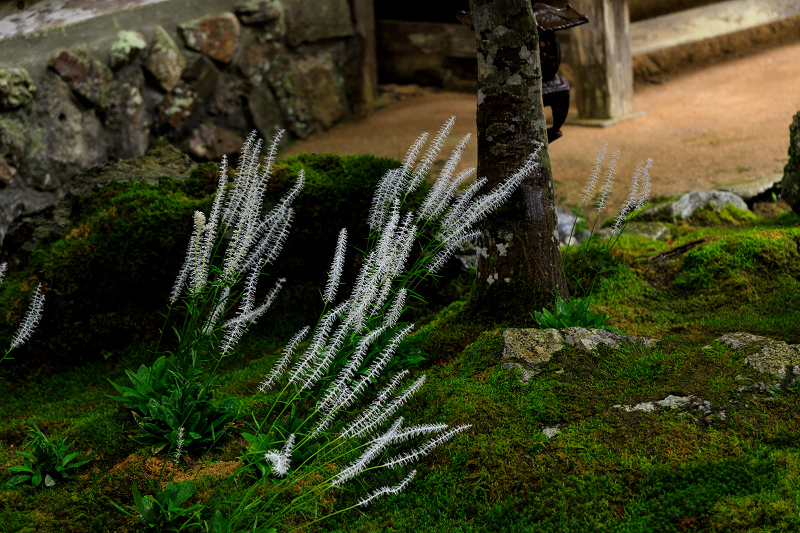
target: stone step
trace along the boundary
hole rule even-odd
[[[730,0],[631,23],[631,47],[632,55],[643,54],[703,40],[713,38],[775,22],[800,15],[800,2],[796,0]]]

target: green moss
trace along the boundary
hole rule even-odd
[[[797,244],[793,239],[773,232],[765,232],[757,233],[749,232],[705,243],[687,252],[680,270],[673,283],[674,288],[685,291],[701,288],[706,288],[730,278],[742,270],[754,271],[783,270],[795,263],[798,257]]]
[[[505,348],[505,343],[503,339],[503,329],[499,328],[491,331],[482,332],[478,338],[471,344],[466,347],[458,358],[458,365],[462,374],[473,375],[478,374],[489,368],[498,364]]]
[[[192,213],[196,210],[209,211],[216,186],[216,165],[202,165],[185,182],[164,178],[156,185],[146,185],[137,181],[110,184],[98,191],[78,199],[73,210],[73,226],[52,242],[46,240],[32,253],[29,266],[9,278],[0,289],[0,300],[8,303],[2,337],[11,335],[21,319],[28,300],[18,297],[41,281],[48,292],[39,333],[49,339],[46,346],[34,341],[23,348],[25,357],[32,364],[72,365],[98,359],[102,352],[113,353],[137,342],[155,339],[163,322],[161,312],[184,257],[186,244],[191,233]]]
[[[757,221],[759,219],[752,212],[740,209],[732,204],[726,204],[722,209],[717,210],[712,206],[707,206],[695,212],[692,216],[690,222],[694,226],[740,226],[745,223]]]

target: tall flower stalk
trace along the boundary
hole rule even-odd
[[[361,474],[377,468],[403,468],[472,425],[466,424],[451,428],[445,424],[425,424],[402,428],[403,417],[397,418],[389,429],[381,429],[424,383],[424,375],[395,394],[409,372],[407,368],[394,376],[360,414],[350,416],[352,407],[358,406],[359,396],[378,383],[381,374],[391,363],[402,340],[414,330],[414,324],[399,323],[408,296],[423,279],[436,274],[463,242],[478,236],[473,226],[507,200],[514,190],[537,168],[541,145],[537,145],[521,169],[489,193],[476,197],[484,178],[458,196],[458,187],[474,172],[474,168],[454,176],[454,170],[471,135],[466,135],[458,145],[417,212],[404,212],[402,208],[408,196],[422,183],[456,120],[452,116],[444,125],[417,166],[415,161],[428,135],[422,134],[408,151],[401,168],[389,171],[378,183],[369,215],[370,232],[366,256],[348,297],[336,303],[336,294],[342,270],[348,230],[341,229],[323,298],[326,307],[315,328],[303,327],[291,340],[268,376],[261,382],[251,402],[261,401],[261,396],[277,385],[282,387],[265,416],[255,417],[248,433],[243,434],[251,445],[238,475],[258,467],[264,478],[249,488],[244,498],[229,514],[232,523],[247,522],[255,513],[259,523],[275,524],[294,509],[304,509],[308,498],[317,498]],[[295,499],[290,508],[274,509],[275,500],[280,492],[312,475],[318,474],[322,465],[340,464],[351,461],[303,496]],[[391,446],[431,433],[434,437],[412,451],[370,467]],[[395,486],[378,489],[337,514],[357,506],[365,506],[383,494],[401,492],[416,474],[415,469]],[[260,489],[273,476],[281,480],[269,495]],[[416,243],[423,251],[410,266],[410,252]],[[296,349],[311,332],[310,340],[292,365]],[[377,340],[388,335],[390,340],[378,351]]]
[[[10,352],[24,344],[32,335],[42,316],[42,312],[44,304],[44,296],[42,293],[42,285],[40,282],[35,289],[28,309],[24,318],[18,329],[12,338],[9,346],[5,351],[0,361],[13,358],[9,356]],[[7,263],[3,262],[0,266],[0,285],[2,285],[7,269]]]
[[[288,236],[294,214],[291,204],[301,192],[305,179],[302,169],[295,184],[273,209],[261,216],[263,198],[273,166],[278,143],[284,132],[279,130],[263,163],[259,159],[263,142],[252,132],[243,145],[233,183],[229,187],[227,159],[223,156],[220,166],[218,187],[209,217],[199,211],[194,214],[194,228],[186,253],[186,258],[173,287],[169,304],[175,304],[184,292],[187,315],[180,337],[179,355],[184,367],[198,368],[197,357],[203,352],[216,352],[216,364],[229,355],[248,328],[264,314],[274,301],[285,280],[280,278],[260,305],[256,305],[256,293],[258,282],[265,268],[276,260]],[[220,251],[223,235],[229,235],[230,239],[224,252]],[[238,308],[233,317],[223,320],[235,307],[238,301]]]
[[[586,327],[601,327],[614,330],[615,328],[605,325],[611,319],[604,314],[594,314],[589,309],[594,280],[588,291],[589,295],[585,298],[573,297],[569,303],[565,302],[560,295],[556,296],[554,315],[544,308],[541,313],[537,312],[532,313],[540,327],[552,327],[559,328],[575,326]],[[605,250],[609,252],[628,229],[629,222],[644,206],[649,198],[651,185],[649,172],[652,167],[652,158],[638,164],[633,176],[629,193],[623,206],[616,215],[608,240],[604,246]],[[596,197],[595,189],[603,172],[607,147],[606,142],[599,151],[592,171],[583,192],[581,205],[574,212],[575,217],[567,243],[567,248],[564,252],[564,266],[571,246],[573,233],[584,204],[590,199]],[[597,221],[606,206],[612,189],[616,171],[616,164],[621,152],[617,151],[611,158],[605,173],[605,178],[596,203],[596,214],[589,237],[578,249],[583,257],[592,242]],[[613,269],[607,268],[596,273],[599,275]],[[583,279],[577,279],[579,284]]]

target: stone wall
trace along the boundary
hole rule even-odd
[[[255,128],[267,140],[279,129],[287,129],[286,142],[369,112],[369,84],[364,84],[365,38],[355,31],[349,0],[270,0],[235,4],[232,12],[218,12],[174,24],[156,25],[153,31],[141,32],[135,27],[123,27],[116,32],[108,50],[96,51],[95,47],[76,41],[66,48],[53,50],[45,65],[31,72],[21,66],[0,67],[0,242],[19,217],[51,205],[66,192],[73,175],[111,160],[134,158],[168,141],[198,160],[218,160],[225,153],[234,159],[246,135]],[[10,64],[7,56],[0,64]]]

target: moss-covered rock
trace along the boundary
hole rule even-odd
[[[20,359],[58,367],[108,357],[133,344],[154,344],[164,323],[167,300],[183,261],[192,229],[192,212],[210,212],[218,179],[218,167],[211,163],[198,166],[187,180],[164,178],[145,181],[126,179],[119,167],[113,167],[114,177],[103,181],[103,186],[81,190],[82,196],[70,196],[65,226],[41,224],[25,239],[6,282],[0,288],[0,307],[5,311],[0,326],[0,342],[7,343],[25,313],[29,292],[41,281],[46,292],[45,312],[38,331]],[[305,172],[306,186],[293,204],[295,212],[291,233],[276,263],[265,269],[271,280],[262,283],[258,298],[268,290],[276,277],[287,277],[287,282],[272,308],[256,325],[264,333],[287,337],[306,324],[314,326],[323,308],[320,292],[325,286],[340,227],[347,227],[350,236],[339,298],[348,297],[362,260],[361,250],[367,250],[368,216],[376,184],[387,171],[402,166],[399,161],[369,156],[350,156],[301,154],[276,163],[265,200],[267,210],[294,184],[301,169]],[[425,299],[425,306],[410,298],[409,304],[418,307],[406,316],[411,322],[458,298],[466,290],[470,280],[453,264],[442,272],[444,279],[426,281],[412,288]],[[405,209],[417,209],[431,186],[425,182],[408,199]],[[169,325],[163,335],[168,345],[173,336]],[[180,309],[176,309],[174,325],[180,328]],[[459,285],[447,284],[461,275]],[[33,245],[32,254],[21,249]],[[134,174],[137,166],[125,165]]]
[[[30,343],[21,349],[29,352],[21,360],[60,367],[97,359],[102,353],[107,357],[133,343],[155,340],[163,321],[160,311],[165,309],[165,302],[184,257],[187,240],[191,233],[192,215],[194,210],[209,211],[215,190],[217,168],[213,164],[199,167],[185,182],[164,178],[151,185],[138,181],[114,182],[95,192],[73,199],[69,228],[63,235],[53,232],[43,235],[30,255],[24,255],[0,290],[0,306],[5,312],[0,338],[5,343],[21,320],[27,306],[27,297],[20,297],[41,281],[46,292],[46,302],[39,330]]]

